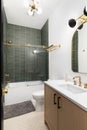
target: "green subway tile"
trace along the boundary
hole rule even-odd
[[[6,60],[6,62],[4,62],[4,66],[7,66],[6,71],[10,73],[10,80],[13,82],[25,81],[38,80],[46,80],[47,78],[48,72],[48,66],[46,65],[48,58],[45,58],[49,55],[42,54],[38,54],[38,56],[32,53],[35,48],[22,47],[18,47],[12,46],[14,47],[7,47],[6,51],[7,55],[7,57],[4,56]],[[7,38],[5,39],[9,40],[7,41],[12,40],[13,43],[17,44],[21,43],[20,44],[30,43],[31,44],[39,45],[43,44],[41,43],[42,39],[41,41],[42,34],[41,36],[41,30],[29,28],[19,26],[10,24],[8,24],[7,27]],[[47,32],[46,25],[43,30],[43,43],[44,41],[46,45],[47,43]],[[39,49],[38,49],[38,51],[44,51]],[[45,32],[46,34],[46,35],[44,34]]]

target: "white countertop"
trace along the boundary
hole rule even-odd
[[[48,85],[55,90],[68,99],[77,105],[84,110],[87,111],[87,92],[82,93],[78,93],[76,94],[69,91],[59,86],[62,84],[69,84],[67,83],[72,84],[74,83],[62,80],[49,80],[44,82],[44,83]],[[85,89],[83,90],[87,91],[87,89],[83,88],[81,89]]]

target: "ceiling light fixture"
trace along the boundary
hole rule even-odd
[[[25,2],[25,6],[28,10],[27,13],[28,11],[28,15],[33,16],[36,14],[41,14],[42,12],[42,10],[39,4],[39,1],[37,0],[31,0],[31,2],[29,2],[29,0],[28,0],[26,1]]]

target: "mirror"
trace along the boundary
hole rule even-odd
[[[73,36],[72,41],[72,59],[71,57],[72,61],[72,70],[75,72],[83,73],[87,73],[87,24],[86,22],[81,30],[79,30],[77,29]]]

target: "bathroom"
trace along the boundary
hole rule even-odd
[[[76,27],[72,28],[69,27],[68,23],[69,19],[73,19],[72,18],[76,19],[83,14],[83,10],[87,3],[87,1],[83,1],[79,0],[75,1],[76,0],[68,0],[60,1],[56,0],[52,2],[56,3],[51,5],[51,4],[49,5],[54,7],[50,15],[43,25],[43,27],[45,26],[48,28],[47,33],[46,32],[42,35],[47,34],[45,35],[45,39],[48,34],[47,44],[45,40],[45,46],[49,46],[52,44],[60,44],[61,46],[62,47],[58,48],[53,51],[47,52],[42,49],[36,49],[38,48],[38,45],[44,45],[44,42],[42,43],[41,39],[34,39],[35,37],[31,40],[29,43],[31,44],[31,43],[34,44],[35,43],[37,44],[37,48],[33,48],[31,53],[32,57],[37,58],[34,50],[36,50],[40,51],[38,55],[41,54],[42,57],[40,57],[42,61],[40,63],[36,63],[35,60],[37,61],[37,59],[34,59],[33,64],[34,64],[36,68],[33,68],[33,66],[31,64],[31,68],[28,67],[31,61],[27,62],[30,59],[27,59],[29,54],[29,48],[27,47],[21,47],[21,52],[19,52],[20,48],[16,47],[17,53],[14,53],[14,50],[15,52],[13,45],[11,48],[13,49],[9,50],[8,49],[9,55],[8,59],[10,58],[13,61],[8,60],[8,62],[7,64],[4,60],[6,66],[5,69],[10,69],[7,67],[11,61],[10,71],[10,75],[7,75],[4,80],[8,82],[8,84],[10,84],[9,82],[13,82],[16,80],[18,82],[20,81],[25,83],[27,87],[27,88],[32,87],[28,84],[31,80],[34,81],[45,81],[49,79],[52,80],[60,80],[62,79],[73,82],[73,77],[79,75],[81,78],[82,84],[87,83],[87,73],[84,72],[84,73],[73,72],[72,70],[71,59],[72,38],[74,33],[76,29]],[[12,42],[10,44],[15,43],[19,44],[22,43],[23,45],[26,38],[27,40],[26,35],[22,34],[27,32],[27,28],[26,30],[24,26],[25,31],[23,29],[23,33],[17,34],[18,37],[15,37],[18,39],[14,39],[14,35],[13,37],[11,36],[12,39],[10,39],[10,34],[11,35],[15,33],[14,30],[15,29],[10,28],[11,25],[8,25],[9,31],[7,34],[9,38],[9,39],[7,39],[8,42]],[[32,69],[33,69],[36,71],[37,71],[37,67],[41,72],[39,76],[36,75],[32,76],[33,74],[30,74],[28,70],[30,69],[31,72],[32,73]],[[14,55],[16,56],[18,65],[15,64],[14,61]],[[18,26],[19,25],[12,25],[12,27],[16,29],[17,28],[18,30]],[[35,36],[35,34],[31,34],[31,37]],[[48,59],[45,59],[44,55],[48,56],[46,58]],[[43,67],[42,66],[44,64],[46,65],[45,68]],[[23,28],[19,28],[20,32]],[[17,38],[21,35],[21,38],[19,39]],[[41,65],[41,69],[40,67],[38,67],[38,65]],[[4,40],[6,40],[6,37],[4,37]],[[32,40],[33,40],[35,41],[32,43]],[[12,75],[14,77],[9,77]],[[19,89],[20,93],[22,92]],[[40,40],[39,42],[36,40]],[[22,67],[22,71],[21,73],[21,69]],[[7,96],[9,93],[8,91]],[[5,70],[6,73],[7,70]],[[18,99],[20,97],[19,95]],[[14,16],[13,19],[14,21]],[[18,41],[13,41],[16,40]],[[7,54],[7,49],[6,52]],[[15,68],[16,65],[16,70]],[[17,55],[18,53],[18,57]]]

